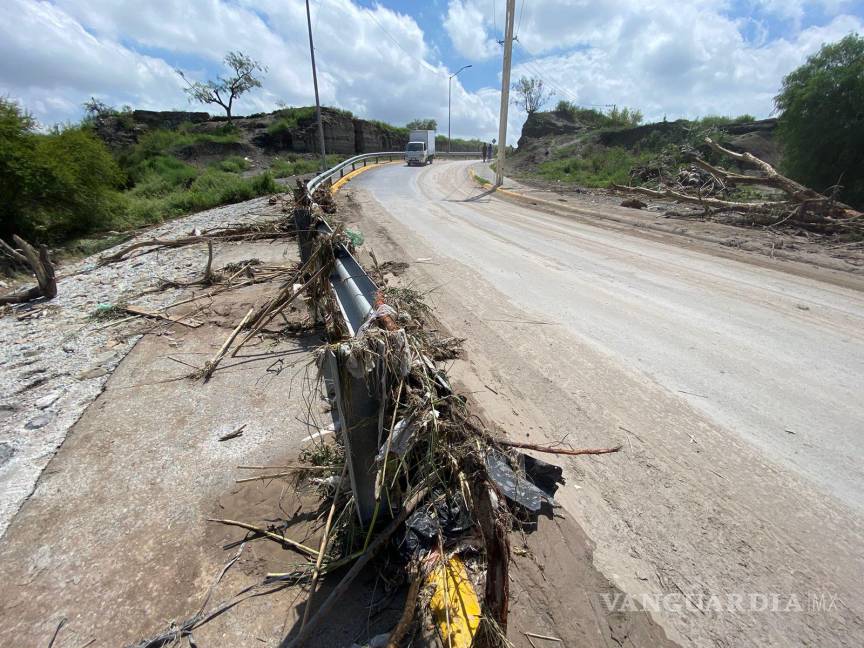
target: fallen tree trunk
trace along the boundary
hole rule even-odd
[[[651,189],[637,186],[612,185],[612,189],[626,193],[642,195],[657,199],[667,199],[684,204],[697,205],[703,209],[705,216],[727,212],[740,214],[753,220],[749,223],[773,227],[786,223],[792,224],[816,231],[834,233],[841,230],[847,232],[864,233],[864,224],[861,219],[862,213],[830,196],[822,194],[778,173],[773,166],[749,153],[738,153],[722,146],[709,138],[705,138],[705,142],[711,149],[740,163],[754,167],[760,171],[760,175],[748,175],[730,171],[711,164],[692,154],[690,159],[694,166],[710,174],[726,186],[747,185],[758,185],[777,189],[786,195],[786,199],[742,202],[704,196],[701,192],[686,193],[668,188]]]
[[[199,235],[169,239],[151,239],[134,243],[124,247],[112,254],[104,256],[99,259],[99,265],[105,265],[123,260],[130,253],[141,248],[154,248],[150,251],[165,248],[175,248],[205,242],[211,245],[213,241],[222,242],[227,242],[243,240],[249,241],[284,238],[294,238],[297,234],[293,231],[286,231],[276,230],[270,231],[247,227],[234,230],[226,230],[222,232],[216,232],[206,235]]]
[[[0,248],[16,261],[29,267],[37,279],[37,285],[27,290],[14,293],[0,297],[0,305],[16,303],[24,303],[42,297],[50,300],[57,296],[57,289],[55,271],[48,254],[48,248],[44,245],[40,245],[38,251],[31,245],[17,235],[13,235],[13,240],[20,249],[19,251],[0,240]]]

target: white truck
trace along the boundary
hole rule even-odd
[[[410,166],[415,164],[419,165],[432,164],[435,153],[435,144],[436,130],[411,130],[405,152],[406,163]]]

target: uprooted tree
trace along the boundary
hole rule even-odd
[[[193,82],[188,79],[182,70],[176,69],[177,74],[186,82],[187,86],[184,90],[190,99],[205,104],[213,104],[221,106],[226,112],[229,122],[232,118],[232,109],[234,101],[243,94],[262,85],[258,75],[267,71],[265,67],[240,51],[231,51],[224,57],[224,64],[231,72],[226,76],[217,76],[216,80],[209,80],[205,82]]]
[[[748,221],[758,225],[777,226],[784,224],[796,225],[812,231],[864,236],[864,214],[837,199],[834,194],[824,195],[780,174],[768,163],[747,152],[740,153],[727,149],[706,136],[705,143],[713,151],[733,160],[739,164],[753,167],[761,173],[754,175],[749,175],[729,170],[710,164],[695,152],[688,154],[693,166],[705,174],[709,182],[689,189],[680,185],[675,189],[664,187],[657,189],[634,186],[611,185],[613,189],[628,193],[635,193],[658,199],[670,199],[680,203],[703,207],[702,216],[724,213],[735,213],[746,217]],[[723,194],[728,189],[747,185],[765,187],[780,191],[786,196],[782,199],[742,202],[718,198],[708,194],[718,190]],[[711,192],[705,190],[706,184],[711,186]]]
[[[37,251],[32,245],[14,234],[13,239],[18,248],[17,250],[0,239],[0,251],[11,258],[14,262],[30,268],[37,280],[37,285],[27,290],[16,292],[8,295],[0,296],[0,305],[23,303],[41,297],[52,300],[57,294],[57,288],[54,267],[50,260],[47,247],[42,244]]]

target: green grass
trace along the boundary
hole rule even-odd
[[[151,161],[155,159],[162,159],[175,156],[180,150],[187,146],[206,142],[221,143],[235,143],[239,141],[239,136],[230,129],[223,129],[218,133],[197,133],[189,132],[182,126],[177,131],[157,130],[144,135],[139,142],[119,156],[119,164],[133,182],[137,181],[150,170]]]
[[[282,159],[278,159],[273,162],[270,171],[275,178],[282,178],[299,175],[314,174],[318,172],[320,168],[320,160],[317,158],[304,158],[297,155],[289,155]],[[326,156],[327,167],[330,168],[345,159],[345,156],[333,154]]]
[[[265,173],[248,178],[244,178],[237,174],[211,168],[199,173],[191,183],[170,187],[167,181],[157,193],[151,190],[159,181],[152,180],[146,184],[137,186],[123,195],[126,202],[125,218],[123,224],[127,227],[136,227],[159,222],[185,214],[212,208],[217,206],[245,201],[259,196],[277,192],[278,188],[271,173]]]
[[[301,121],[310,121],[314,119],[316,115],[316,110],[314,106],[306,106],[304,107],[291,107],[282,109],[276,112],[277,118],[267,129],[271,135],[277,135],[287,131],[292,130],[298,127]],[[334,112],[348,118],[352,118],[353,114],[346,110],[328,107],[327,112]]]
[[[251,165],[245,158],[238,156],[231,156],[229,157],[214,163],[210,166],[222,171],[236,173],[241,173],[249,169]]]
[[[648,161],[649,155],[632,153],[622,148],[596,148],[585,151],[580,156],[572,155],[541,163],[538,167],[536,175],[546,180],[569,182],[588,187],[608,187],[611,183],[628,184],[630,168]]]

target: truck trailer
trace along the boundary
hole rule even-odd
[[[405,156],[406,162],[409,166],[414,165],[423,165],[432,163],[435,155],[435,144],[436,130],[411,130],[408,143],[406,147]]]

